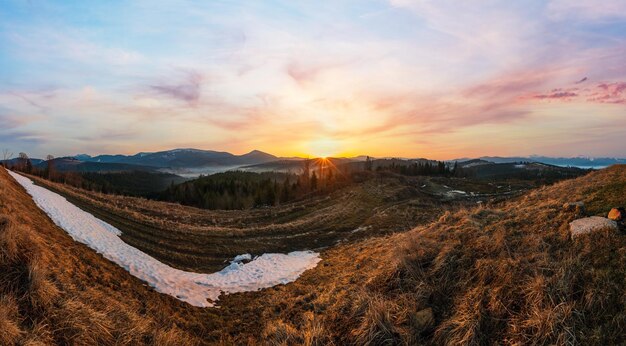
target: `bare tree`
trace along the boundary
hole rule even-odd
[[[49,154],[47,155],[46,156],[46,165],[43,173],[45,177],[51,180],[53,179],[54,175],[54,156],[53,156]]]
[[[3,157],[3,161],[7,161],[11,159],[13,155],[13,153],[8,151],[10,150],[8,149],[3,149],[3,153],[2,151]]]
[[[45,176],[49,179],[52,179],[54,175],[54,156],[50,154],[49,153],[46,157],[46,164],[44,172]]]
[[[28,173],[31,173],[32,169],[32,163],[30,159],[26,153],[22,152],[21,151],[18,155],[20,160],[20,166],[21,170],[23,170]]]

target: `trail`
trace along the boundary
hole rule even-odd
[[[37,206],[43,210],[57,225],[68,233],[75,241],[85,244],[108,259],[122,267],[132,275],[146,282],[158,292],[170,295],[197,307],[213,307],[220,295],[239,292],[253,291],[295,281],[305,271],[315,267],[320,260],[319,254],[311,251],[297,251],[286,254],[264,254],[245,264],[236,260],[221,271],[210,274],[204,274],[185,271],[174,268],[125,243],[120,237],[121,231],[77,207],[58,194],[36,185],[29,179],[13,172],[8,172],[31,195]],[[238,259],[247,257],[238,255]]]

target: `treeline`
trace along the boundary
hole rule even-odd
[[[298,199],[310,194],[318,193],[326,190],[330,187],[327,180],[328,176],[323,179],[319,177],[319,173],[314,171],[308,177],[304,174],[275,173],[271,172],[259,173],[240,171],[230,171],[206,176],[202,176],[194,180],[171,186],[161,193],[159,199],[207,209],[245,209],[257,207],[278,205]]]
[[[140,171],[125,171],[123,172],[105,172],[107,173],[91,172],[81,173],[80,175],[83,181],[83,185],[87,185],[90,190],[104,193],[137,196],[149,198],[158,198],[161,192],[171,185],[185,181],[185,179],[179,176],[171,174]]]
[[[378,176],[382,177],[389,173],[411,176],[463,176],[463,170],[455,164],[451,166],[439,161],[426,161],[410,162],[398,160],[372,160],[369,156],[364,163],[349,165],[336,166],[328,159],[303,160],[299,174],[270,172],[260,173],[241,171],[232,171],[214,174],[187,181],[180,177],[173,175],[140,171],[108,173],[57,171],[54,164],[54,159],[49,156],[44,165],[34,166],[23,152],[12,168],[53,181],[92,191],[105,193],[138,196],[207,209],[219,209],[232,210],[274,206],[295,201],[313,195],[326,194],[354,183],[362,182]]]
[[[179,183],[186,180],[183,178],[172,174],[141,171],[105,172],[89,172],[61,171],[56,169],[54,158],[49,156],[43,163],[35,166],[25,153],[20,153],[19,157],[10,161],[5,159],[2,164],[10,169],[30,174],[52,181],[91,191],[99,192],[109,194],[113,194],[151,198],[157,198],[161,192],[173,183]]]
[[[407,164],[403,163],[397,165],[395,161],[388,165],[379,165],[376,167],[376,171],[386,171],[408,176],[432,176],[461,177],[466,176],[466,172],[456,163],[451,166],[441,161],[421,161]],[[368,168],[368,164],[366,160],[366,168]]]

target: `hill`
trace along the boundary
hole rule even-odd
[[[623,326],[626,321],[626,236],[623,232],[593,234],[571,241],[567,224],[581,215],[562,209],[565,202],[584,201],[589,215],[605,215],[611,207],[626,204],[626,166],[615,166],[583,177],[538,189],[510,201],[445,213],[435,222],[395,236],[385,242],[388,246],[396,244],[389,266],[380,266],[372,250],[362,245],[359,259],[351,262],[355,271],[366,278],[364,287],[346,291],[325,282],[317,289],[314,282],[299,290],[315,292],[309,303],[315,307],[324,307],[324,313],[309,319],[294,315],[289,309],[276,318],[272,325],[266,327],[266,333],[281,340],[303,340],[320,329],[322,336],[339,344],[571,344],[602,345],[623,343],[626,339]]]
[[[588,170],[575,167],[563,167],[531,161],[506,163],[495,163],[480,159],[482,160],[472,160],[458,163],[462,170],[465,176],[483,180],[490,180],[494,181],[501,180],[531,180],[540,181],[544,183],[553,183],[565,178],[574,178],[586,174]]]
[[[334,158],[330,157],[325,159],[317,158],[313,158],[309,159],[299,158],[281,159],[258,164],[242,166],[238,169],[245,171],[258,172],[276,172],[300,174],[304,168],[305,161],[309,160],[311,170],[319,170],[323,165],[338,168],[350,163],[357,161],[355,159],[345,158]]]
[[[343,200],[329,199],[327,207],[318,210],[312,229],[328,224],[325,233],[332,234],[337,220],[347,220],[344,213],[328,219],[324,216],[347,205],[364,206],[354,220],[362,219],[364,215],[375,215],[367,229],[362,237],[333,245],[322,251],[322,263],[291,284],[249,293],[234,294],[221,298],[219,310],[193,308],[169,296],[156,293],[124,271],[85,246],[76,243],[42,213],[20,186],[0,168],[0,213],[3,221],[0,233],[0,267],[7,274],[1,280],[0,343],[24,342],[98,344],[130,343],[139,344],[433,344],[617,344],[625,342],[626,237],[623,233],[597,234],[570,240],[567,224],[581,215],[562,209],[565,202],[583,201],[588,215],[605,215],[611,207],[626,204],[626,166],[616,166],[531,191],[511,199],[486,203],[438,204],[421,218],[411,219],[411,215],[422,209],[423,197],[411,199],[402,185],[369,181],[357,195],[355,190],[342,191]],[[182,240],[198,237],[189,233],[197,223],[247,226],[264,222],[267,230],[276,229],[275,220],[289,220],[296,226],[300,215],[282,207],[242,214],[202,211],[193,208],[90,194],[94,202],[121,216],[140,218],[180,233]],[[135,233],[145,247],[159,248],[165,239],[174,249],[177,239],[158,233]],[[413,230],[391,234],[377,231],[398,220]],[[364,203],[374,191],[381,194],[382,209]],[[192,220],[188,228],[169,227],[166,222]],[[270,243],[289,238],[264,233]],[[238,231],[221,227],[215,233],[236,235]],[[162,251],[159,258],[171,256],[169,251]],[[393,201],[407,201],[396,208]],[[249,236],[261,230],[249,229]]]
[[[78,156],[83,160],[90,162],[115,163],[120,163],[165,168],[191,168],[213,166],[222,166],[227,167],[257,164],[277,160],[275,156],[256,150],[246,154],[240,155],[236,155],[226,152],[221,152],[208,150],[190,149],[176,149],[172,150],[149,153],[140,153],[133,155],[101,155],[93,157],[83,154]]]
[[[56,158],[51,161],[42,161],[34,165],[34,167],[44,170],[51,164],[54,169],[61,172],[77,172],[81,173],[90,172],[105,173],[130,172],[135,171],[154,172],[158,171],[154,167],[123,163],[98,162],[82,161],[72,157],[64,157],[62,158]]]
[[[536,155],[530,155],[532,156],[520,157],[510,157],[488,156],[484,156],[473,160],[481,160],[496,163],[507,163],[534,162],[565,167],[594,168],[602,168],[617,164],[626,164],[626,158],[592,157],[551,157]],[[463,159],[452,160],[448,162],[458,162],[472,160],[467,158],[461,158]]]
[[[130,275],[89,248],[72,240],[69,235],[57,227],[34,203],[22,188],[0,167],[0,273],[0,345],[27,344],[33,345],[76,344],[90,345],[137,344],[189,345],[201,343],[200,339],[182,330],[196,329],[197,335],[210,335],[216,320],[210,312],[190,309],[166,295],[158,294]]]

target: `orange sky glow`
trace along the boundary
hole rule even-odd
[[[0,148],[28,152],[31,156],[117,153],[124,154],[180,148],[193,148],[244,153],[256,149],[280,156],[373,156],[445,159],[489,155],[626,156],[626,6],[623,1],[533,1],[521,3],[506,1],[480,2],[392,0],[221,2],[194,2],[182,7],[173,2],[141,0],[126,4],[114,2],[92,4],[76,1],[49,1],[42,4],[8,0],[0,11],[0,136]]]

